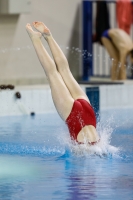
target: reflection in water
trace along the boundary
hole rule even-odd
[[[94,175],[87,177],[89,176],[84,177],[80,176],[75,173],[76,174],[71,174],[69,178],[69,180],[71,183],[68,187],[69,193],[70,195],[68,199],[71,200],[76,199],[74,200],[85,199],[94,199],[95,196],[96,198],[95,190],[96,186],[95,185],[95,176],[92,176]]]
[[[68,181],[68,188],[69,198],[68,196],[67,200],[71,200],[90,199],[95,199],[97,195],[96,192],[96,176],[95,172],[88,162],[88,158],[80,158],[74,159],[74,158],[71,160],[66,160],[65,170],[67,171],[68,175],[67,179]],[[91,163],[91,159],[89,159],[90,161]],[[93,166],[93,161],[92,164]],[[82,169],[81,167],[82,165]]]

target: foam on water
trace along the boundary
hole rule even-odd
[[[73,141],[71,141],[71,139],[67,137],[61,138],[59,139],[60,141],[65,147],[66,148],[64,156],[86,156],[84,157],[93,156],[97,156],[109,158],[120,158],[120,148],[118,147],[113,146],[110,144],[111,140],[111,136],[113,132],[113,129],[110,127],[104,127],[103,129],[99,123],[97,129],[98,130],[100,137],[100,141],[96,144],[95,145],[81,144],[80,145]]]

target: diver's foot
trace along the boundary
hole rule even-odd
[[[42,34],[45,38],[45,39],[49,36],[51,35],[50,30],[43,24],[45,23],[39,22],[33,22],[33,24],[34,28],[40,32],[41,34],[42,32]]]
[[[42,34],[40,32],[34,31],[29,23],[26,25],[26,29],[31,39],[36,38],[41,38]]]

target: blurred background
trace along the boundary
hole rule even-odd
[[[25,29],[25,25],[34,21],[42,21],[49,27],[55,39],[65,54],[69,62],[71,70],[75,78],[79,81],[88,81],[98,79],[97,78],[110,80],[110,74],[111,60],[105,49],[98,42],[94,42],[94,38],[96,30],[97,3],[102,1],[94,1],[72,0],[71,2],[67,0],[17,0],[0,0],[0,84],[28,85],[37,84],[42,84],[47,83],[46,77],[36,55],[29,37]],[[114,28],[119,27],[119,18],[117,15],[117,5],[118,1],[104,1],[107,5],[107,9],[109,17],[109,24],[110,28]],[[127,67],[128,79],[132,79],[132,66]],[[132,21],[129,25],[129,34],[132,39]],[[43,43],[50,54],[49,49],[44,40]],[[132,9],[130,14],[132,17]],[[132,2],[130,0],[131,5],[132,7]]]

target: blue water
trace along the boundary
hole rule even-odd
[[[69,134],[66,126],[56,113],[52,114],[38,115],[34,117],[27,116],[7,117],[1,117],[0,120],[0,200],[35,200],[37,199],[42,200],[46,199],[47,200],[55,199],[60,200],[82,200],[86,199],[93,200],[102,200],[106,199],[117,200],[133,199],[133,119],[133,110],[121,110],[111,111],[105,111],[100,114],[100,122],[98,122],[97,129],[102,138],[99,146],[88,148],[85,146],[78,146],[70,142]]]

